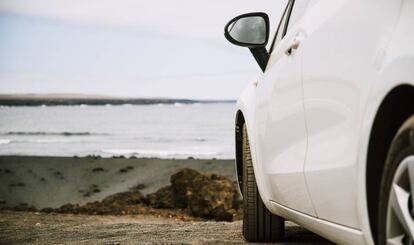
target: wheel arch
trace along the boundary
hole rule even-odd
[[[255,89],[256,87],[254,82],[252,82],[244,89],[239,98],[237,102],[236,108],[235,121],[235,161],[236,175],[239,188],[241,195],[243,196],[242,190],[243,178],[242,147],[242,135],[243,125],[246,124],[247,129],[250,136],[254,135],[253,130],[253,126],[255,122],[254,117],[254,112],[255,108],[254,104],[255,98]],[[253,166],[255,165],[254,137],[249,137],[249,140],[252,154]]]
[[[243,155],[242,147],[243,141],[242,143],[243,138],[242,134],[243,126],[245,123],[245,119],[243,114],[241,110],[238,110],[236,114],[235,127],[235,145],[236,149],[235,150],[236,154],[235,159],[235,163],[236,175],[240,193],[243,197],[243,172],[242,153]]]
[[[407,84],[402,84],[395,87],[390,91],[386,95],[379,106],[374,119],[369,138],[366,167],[366,194],[367,200],[369,221],[371,232],[375,242],[377,238],[378,210],[378,206],[381,180],[384,169],[385,161],[389,148],[394,137],[400,127],[414,112],[414,86]]]

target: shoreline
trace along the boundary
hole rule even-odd
[[[5,155],[0,154],[0,158],[16,158],[14,157],[23,158],[57,158],[55,159],[64,158],[72,158],[77,159],[81,158],[102,159],[126,159],[132,160],[136,159],[147,160],[159,160],[182,161],[188,160],[205,161],[236,161],[232,158],[208,157],[204,158],[194,156],[172,157],[168,156],[164,157],[160,156],[146,156],[144,155],[140,156],[128,154],[113,155],[97,154],[73,155],[48,155],[44,154],[40,155],[35,155],[3,154]]]

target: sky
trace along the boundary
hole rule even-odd
[[[153,0],[149,1],[135,0],[0,0],[0,93],[76,93],[149,98],[157,97],[201,99],[236,99],[244,87],[261,72],[248,49],[234,46],[226,41],[223,35],[224,25],[233,17],[240,14],[259,11],[268,13],[270,17],[271,29],[274,30],[282,12],[282,7],[285,1],[255,0],[198,0]]]

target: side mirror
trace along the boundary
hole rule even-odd
[[[268,41],[269,37],[269,16],[265,13],[258,12],[256,13],[250,13],[241,15],[234,18],[225,26],[225,36],[228,41],[236,45],[249,48],[262,70],[264,71],[266,67],[269,55],[265,47]]]
[[[257,47],[263,47],[267,45],[269,34],[269,19],[266,13],[249,13],[238,16],[234,18],[226,25],[225,30],[225,36],[227,40],[236,45],[246,47],[252,48]]]

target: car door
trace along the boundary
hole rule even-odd
[[[397,14],[399,4],[392,0],[376,1],[339,0],[319,1],[312,0],[312,5],[303,19],[303,30],[306,37],[299,45],[298,50],[302,50],[303,64],[302,73],[304,89],[304,98],[308,135],[308,148],[305,166],[305,175],[311,197],[318,217],[325,220],[356,228],[360,228],[358,216],[358,195],[357,190],[363,190],[364,183],[358,179],[357,156],[361,146],[358,145],[362,118],[370,83],[375,73],[378,58],[382,56],[381,50],[386,46],[389,35],[383,35],[393,29],[390,17]]]
[[[257,181],[264,181],[261,186],[271,187],[266,192],[269,196],[264,196],[279,204],[311,215],[315,214],[307,189],[303,172],[306,153],[307,139],[303,101],[301,74],[301,52],[294,47],[296,39],[300,38],[300,29],[294,25],[290,28],[290,18],[304,11],[308,0],[297,0],[289,1],[279,26],[271,51],[270,57],[265,72],[257,84],[256,103],[256,130],[257,158],[259,169],[254,171],[261,171],[263,179]]]

